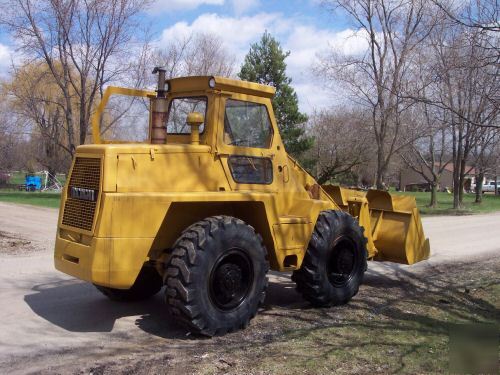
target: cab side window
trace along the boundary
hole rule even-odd
[[[183,98],[173,98],[170,102],[167,123],[166,125],[168,134],[190,134],[190,128],[186,123],[187,115],[191,112],[201,112],[206,118],[207,102],[207,98],[203,97],[187,97]],[[205,124],[202,124],[199,129],[200,133],[203,132]]]
[[[266,106],[262,104],[230,99],[226,101],[225,111],[224,132],[224,140],[226,144],[237,146],[257,148],[270,148],[272,139],[272,128],[268,112]]]

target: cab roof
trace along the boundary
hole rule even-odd
[[[276,91],[274,87],[257,83],[233,79],[217,76],[192,76],[188,77],[180,77],[167,80],[169,87],[169,92],[184,92],[204,90],[212,89],[217,90],[244,94],[262,97],[271,98],[273,97]],[[214,79],[215,83],[214,87],[209,87],[209,80]]]

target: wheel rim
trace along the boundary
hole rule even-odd
[[[240,249],[233,248],[221,255],[217,260],[212,270],[209,281],[210,298],[216,307],[224,311],[234,310],[242,303],[249,294],[253,280],[253,269],[252,264],[247,254]]]
[[[358,260],[356,256],[356,247],[353,241],[346,237],[340,237],[334,242],[330,257],[327,266],[328,277],[331,284],[337,287],[342,287],[349,283],[356,274]]]

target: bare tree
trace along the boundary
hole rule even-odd
[[[355,167],[365,163],[374,153],[370,137],[363,136],[366,132],[366,125],[370,120],[369,114],[357,110],[341,107],[333,110],[314,113],[309,120],[309,134],[315,138],[315,142],[310,152],[310,157],[315,159],[316,163],[316,178],[319,184],[323,184],[339,176],[353,173]]]
[[[493,65],[480,63],[483,55],[488,51],[480,47],[480,43],[484,42],[482,31],[475,29],[466,29],[462,26],[458,25],[452,28],[442,23],[431,38],[431,46],[436,57],[432,74],[434,78],[430,86],[422,97],[426,103],[437,106],[448,113],[452,144],[454,191],[454,209],[462,206],[467,165],[477,141],[482,128],[498,128],[498,97],[500,77],[498,64]]]
[[[47,66],[49,71],[62,94],[64,103],[62,115],[67,128],[68,146],[72,154],[78,144],[85,143],[88,131],[89,123],[95,101],[102,92],[104,85],[117,80],[127,72],[130,66],[122,63],[134,47],[135,35],[139,29],[138,13],[145,7],[147,0],[76,0],[61,1],[41,0],[2,0],[1,5],[3,10],[0,16],[0,22],[12,32],[19,46],[19,50],[28,61],[41,59]]]
[[[498,0],[474,0],[462,2],[458,2],[439,0],[432,0],[451,20],[460,25],[472,28],[476,28],[485,31],[500,32],[500,6]]]
[[[437,207],[437,192],[440,187],[441,176],[445,169],[451,162],[449,122],[449,113],[442,109],[424,102],[415,100],[415,104],[407,115],[412,125],[416,129],[416,133],[422,136],[401,150],[399,154],[405,166],[423,178],[430,186],[431,194],[429,207]],[[423,43],[416,47],[413,63],[410,69],[411,78],[408,92],[416,92],[421,91],[425,95],[431,88],[429,87],[434,78],[432,67],[435,62],[435,57],[427,43]]]
[[[499,155],[498,153],[500,145],[500,130],[491,128],[483,128],[478,131],[477,141],[471,153],[474,159],[475,175],[475,179],[476,183],[475,190],[476,195],[475,200],[476,203],[481,203],[482,199],[482,190],[484,178],[488,174],[495,174],[495,180],[497,176],[497,172],[496,168],[499,160]]]
[[[406,166],[415,172],[428,182],[431,188],[430,207],[436,207],[437,203],[437,192],[440,185],[441,176],[447,166],[451,161],[449,150],[449,137],[447,120],[441,116],[446,116],[445,111],[438,112],[435,107],[424,104],[416,105],[416,109],[412,119],[415,125],[421,126],[421,131],[422,137],[401,150],[400,155]]]
[[[403,93],[408,84],[407,77],[412,55],[415,49],[429,34],[433,27],[424,1],[413,0],[334,0],[325,3],[346,13],[358,31],[358,35],[364,36],[367,43],[367,52],[361,55],[344,55],[334,51],[321,61],[318,72],[344,84],[351,92],[355,101],[369,109],[371,113],[371,126],[377,148],[377,165],[376,184],[377,188],[384,188],[384,179],[393,155],[408,142],[401,139],[404,134],[402,118],[404,113],[412,103],[404,99]]]
[[[168,45],[158,47],[153,54],[152,59],[158,65],[165,67],[168,79],[180,76],[201,75],[233,76],[235,65],[235,57],[228,52],[224,47],[221,39],[215,35],[208,33],[196,33],[186,37],[171,41]]]

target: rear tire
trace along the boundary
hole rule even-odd
[[[213,216],[198,222],[187,228],[176,242],[166,266],[165,280],[166,288],[166,299],[170,312],[180,322],[188,326],[192,332],[208,336],[219,335],[246,327],[257,312],[259,305],[263,303],[268,282],[266,275],[269,268],[266,250],[260,235],[255,233],[254,229],[237,218],[226,216]]]
[[[157,270],[150,266],[143,266],[133,286],[129,289],[120,289],[112,288],[96,285],[95,286],[100,292],[110,299],[116,301],[124,302],[146,300],[159,292],[163,285],[163,281]]]
[[[319,216],[304,259],[300,269],[293,272],[292,279],[296,284],[297,291],[308,301],[313,305],[318,307],[346,304],[357,293],[367,266],[367,260],[366,239],[363,233],[363,228],[359,226],[353,217],[342,211],[335,211],[331,210],[322,212]]]

